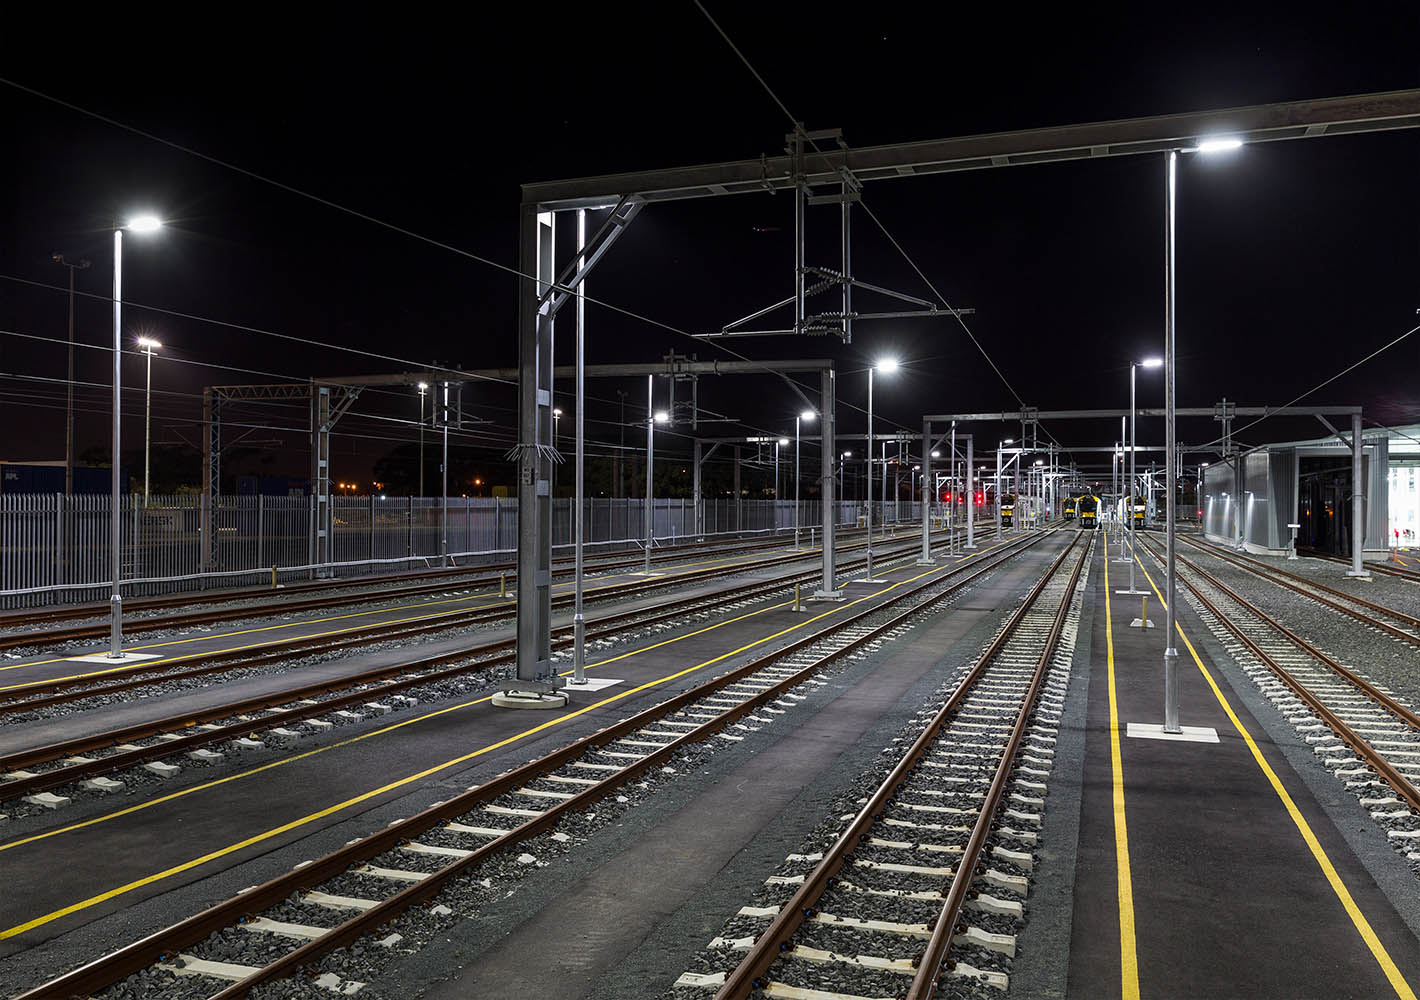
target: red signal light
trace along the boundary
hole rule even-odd
[[[984,494],[979,491],[976,495],[976,505],[984,505]]]

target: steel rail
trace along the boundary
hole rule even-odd
[[[164,682],[259,666],[295,655],[338,651],[352,645],[364,645],[366,635],[380,635],[384,638],[424,634],[501,618],[496,609],[465,608],[434,612],[393,625],[383,622],[342,629],[338,636],[299,635],[260,644],[261,653],[248,648],[212,653],[200,652],[184,653],[162,662],[142,662],[104,672],[104,680],[135,678],[111,683],[96,682],[87,676],[41,680],[0,689],[0,707],[0,715],[19,713]],[[799,580],[816,580],[816,569],[737,589],[740,595],[757,595]],[[730,590],[721,591],[640,609],[640,615],[671,607],[690,607]],[[22,703],[12,699],[77,688],[83,689],[56,697],[37,697]],[[592,619],[592,624],[624,618],[637,612],[621,612]],[[205,662],[206,666],[184,670],[168,670],[169,666],[194,661]],[[863,564],[861,560],[845,560],[841,568],[848,571]],[[909,548],[886,549],[891,555],[906,554]],[[551,633],[571,631],[571,626],[557,626]],[[850,545],[845,551],[855,551],[860,545]],[[499,647],[511,645],[511,638]],[[470,646],[472,652],[481,646]]]
[[[1179,579],[1202,605],[1270,671],[1317,715],[1349,749],[1355,752],[1415,810],[1420,811],[1420,791],[1375,748],[1338,716],[1314,693],[1265,651],[1191,581],[1181,574]],[[1187,559],[1177,557],[1189,568],[1304,651],[1329,667],[1374,701],[1413,727],[1420,728],[1420,718],[1390,697],[1307,642]],[[1161,557],[1151,544],[1144,546],[1157,561]]]
[[[1387,563],[1370,562],[1365,564],[1365,568],[1369,571],[1397,577],[1412,582],[1420,582],[1420,570],[1415,570]],[[1311,557],[1334,562],[1347,566],[1351,566],[1351,560],[1313,549],[1298,549],[1298,551]],[[1420,555],[1413,558],[1420,559]]]
[[[133,634],[244,619],[257,619],[272,615],[394,600],[497,582],[498,574],[453,582],[428,583],[387,592],[374,591],[310,598],[297,601],[281,600],[261,604],[219,607],[187,613],[124,620],[126,633]],[[47,646],[108,636],[110,625],[106,623],[0,635],[0,650],[37,646]],[[645,580],[586,589],[587,597],[599,599],[611,591],[630,592],[652,588],[658,585]],[[734,565],[675,575],[675,582],[713,577],[751,564],[739,563]],[[772,566],[813,558],[810,552],[789,553],[752,563],[759,567]],[[639,567],[643,559],[598,564],[593,571]],[[552,599],[553,607],[573,604],[573,596],[563,594]],[[865,542],[842,547],[846,552],[864,547]],[[757,546],[743,546],[745,551],[753,551]],[[487,595],[471,594],[469,600]]]
[[[268,586],[236,588],[124,600],[125,612],[137,612],[198,604],[212,604],[301,593],[317,593],[361,587],[381,587],[392,583],[397,593],[401,584],[461,577],[458,586],[476,586],[497,583],[502,573],[510,584],[516,580],[515,562],[501,562],[316,581],[288,583],[276,588]],[[109,602],[0,612],[0,633],[9,626],[107,616],[110,609]],[[653,554],[653,559],[679,558],[695,552],[723,553],[764,548],[765,540],[732,539],[724,542],[686,543],[659,547]],[[604,560],[588,564],[587,571],[594,572],[642,565],[643,557],[633,559],[617,558],[618,553],[610,552],[594,557]],[[563,560],[553,564],[553,576],[570,576],[573,572],[573,561]],[[839,536],[857,535],[858,529],[844,529]]]
[[[1081,574],[1090,556],[1088,547],[1075,565],[1023,700],[1021,710],[1013,727],[985,800],[979,812],[946,896],[946,901],[936,923],[907,994],[907,1000],[930,1000],[935,995],[939,974],[948,956],[958,925],[961,910],[968,898],[988,835],[999,810],[1024,737],[1027,722],[1032,716],[1050,665],[1056,653]]]
[[[268,710],[279,713],[202,729],[164,742],[0,782],[0,802],[62,786],[97,775],[107,774],[202,747],[367,703],[370,699],[454,678],[509,662],[515,654],[487,655],[514,646],[514,638],[391,665],[217,705],[19,751],[0,757],[0,772],[23,770],[32,766],[176,730],[184,730],[247,713]],[[596,635],[615,634],[621,621],[632,619],[638,626],[684,615],[686,607],[711,602],[723,596],[724,592],[674,600],[654,607],[620,613],[600,620],[605,626]],[[275,708],[348,688],[379,683],[377,691],[366,688],[311,704],[282,709]],[[782,579],[736,592],[737,596],[753,596],[782,589],[789,581]],[[473,662],[438,668],[473,656],[484,656]],[[430,671],[413,677],[395,677],[420,669]],[[911,544],[898,554],[913,554],[918,550]],[[554,631],[571,633],[571,625]]]
[[[1303,576],[1269,566],[1259,561],[1237,557],[1216,547],[1185,538],[1186,542],[1199,550],[1307,597],[1396,637],[1420,646],[1420,634],[1410,632],[1346,606],[1321,594],[1311,592],[1306,588],[1313,588],[1407,623],[1414,628],[1420,629],[1420,617],[1390,608],[1310,580]],[[1300,584],[1288,581],[1299,580]]]
[[[853,850],[869,836],[869,831],[881,818],[892,797],[901,790],[945,725],[1026,616],[1058,568],[1080,540],[1078,531],[1069,544],[1062,550],[929,723],[817,865],[758,938],[715,995],[715,1000],[740,1000],[765,984],[761,978],[786,948],[804,920],[813,914],[818,898],[832,885],[841,869],[849,863]]]
[[[14,1000],[51,1000],[95,993],[210,935],[275,905],[295,892],[321,883],[469,811],[719,691],[895,603],[914,597],[967,570],[973,571],[927,602],[919,604],[819,659],[663,747],[512,830],[279,959],[256,975],[215,995],[223,1000],[242,996],[259,983],[290,975],[322,954],[350,942],[394,919],[404,910],[435,895],[448,880],[477,866],[496,852],[548,830],[567,814],[584,808],[661,763],[686,745],[712,737],[730,724],[773,701],[823,667],[901,624],[902,620],[955,593],[1044,540],[1044,534],[1015,541],[986,563],[961,564],[903,593],[793,641],[548,754],[273,879],[15,997]]]

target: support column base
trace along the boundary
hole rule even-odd
[[[846,600],[842,591],[832,591],[820,590],[813,593],[810,599],[816,601],[841,601]]]
[[[498,691],[491,698],[491,703],[496,707],[510,709],[560,709],[566,707],[569,701],[568,695],[562,692],[550,693],[527,691]]]
[[[1152,592],[1136,589],[1119,589],[1115,591],[1115,595],[1132,596],[1150,596]]]
[[[920,558],[915,561],[915,565],[922,566],[927,566],[936,565],[936,560],[930,558],[922,559]]]
[[[1359,579],[1371,579],[1371,572],[1363,570],[1359,571],[1349,570],[1345,573],[1345,577]]]

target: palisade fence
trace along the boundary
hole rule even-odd
[[[125,597],[259,585],[325,576],[349,576],[438,567],[444,550],[457,566],[510,559],[517,547],[517,498],[448,498],[447,549],[441,541],[441,498],[332,496],[329,528],[330,561],[314,566],[314,505],[310,496],[218,496],[211,520],[217,541],[210,565],[203,565],[203,499],[196,495],[133,495],[121,497],[121,575]],[[0,607],[13,608],[104,600],[109,597],[111,520],[109,495],[0,494]],[[657,547],[707,537],[788,535],[795,526],[794,501],[704,499],[699,525],[691,499],[661,498],[654,500],[653,541]],[[584,541],[591,551],[641,550],[645,536],[645,499],[591,498],[584,500]],[[574,532],[572,499],[553,500],[552,535],[558,558],[570,558]],[[920,518],[918,503],[873,504],[875,524]],[[802,543],[816,539],[822,524],[822,505],[815,500],[799,504]],[[836,523],[847,528],[859,524],[867,511],[863,502],[837,501]]]

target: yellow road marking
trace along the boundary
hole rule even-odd
[[[463,607],[433,614],[417,614],[376,623],[382,625],[393,625],[454,615],[489,607],[498,602],[515,602],[513,597],[500,598],[490,594],[474,594],[336,615],[258,626],[215,635],[192,636],[124,648],[131,652],[266,632],[414,609],[427,609],[450,603],[472,602]],[[252,643],[218,650],[207,650],[194,654],[156,659],[142,664],[145,669],[169,663],[191,656],[210,656],[262,647],[264,643]],[[58,678],[42,678],[43,682],[85,679],[131,669],[131,665],[86,672]],[[71,661],[72,657],[64,656],[47,659],[0,666],[0,672]],[[616,587],[622,578],[640,576],[640,573],[624,573],[597,579],[608,582],[601,586],[583,588],[585,593],[593,594]],[[316,639],[345,633],[364,626],[349,627],[304,635],[301,639]],[[713,558],[658,568],[669,570],[693,568],[717,562]],[[719,564],[729,566],[756,561],[756,557],[746,555],[725,559]],[[41,681],[0,687],[1,692]],[[566,592],[572,585],[564,583],[556,586]],[[261,617],[260,609],[253,609],[254,616]],[[371,599],[378,600],[378,594],[372,594]],[[781,550],[769,550],[771,555]],[[450,584],[449,590],[459,585]]]
[[[1122,1000],[1139,1000],[1139,990],[1134,909],[1132,899],[1132,877],[1129,857],[1119,720],[1117,704],[1116,670],[1112,628],[1112,606],[1109,576],[1108,537],[1105,533],[1104,569],[1110,738],[1112,769],[1112,803],[1114,822],[1120,933]]]
[[[1175,622],[1177,631],[1223,710],[1245,741],[1255,761],[1284,806],[1338,899],[1400,1000],[1416,1000],[1416,996],[1356,903],[1309,824],[1249,732],[1235,713],[1228,700],[1183,630],[1176,615]],[[1148,570],[1136,554],[1135,558],[1161,603],[1167,608],[1161,593]]]
[[[456,766],[633,695],[687,675],[744,652],[898,588],[949,568],[944,564],[828,610],[714,658],[626,690],[499,741],[343,801],[164,870],[88,898],[1,931],[0,940],[11,938],[53,921],[278,836],[451,767]],[[1,845],[0,852],[133,813],[205,789],[265,771],[353,743],[491,700],[489,695],[475,700],[441,709],[375,731],[192,788],[103,816]],[[784,602],[596,663],[597,667],[695,636],[788,605]],[[1007,543],[1002,540],[958,561],[954,566],[979,557]]]

